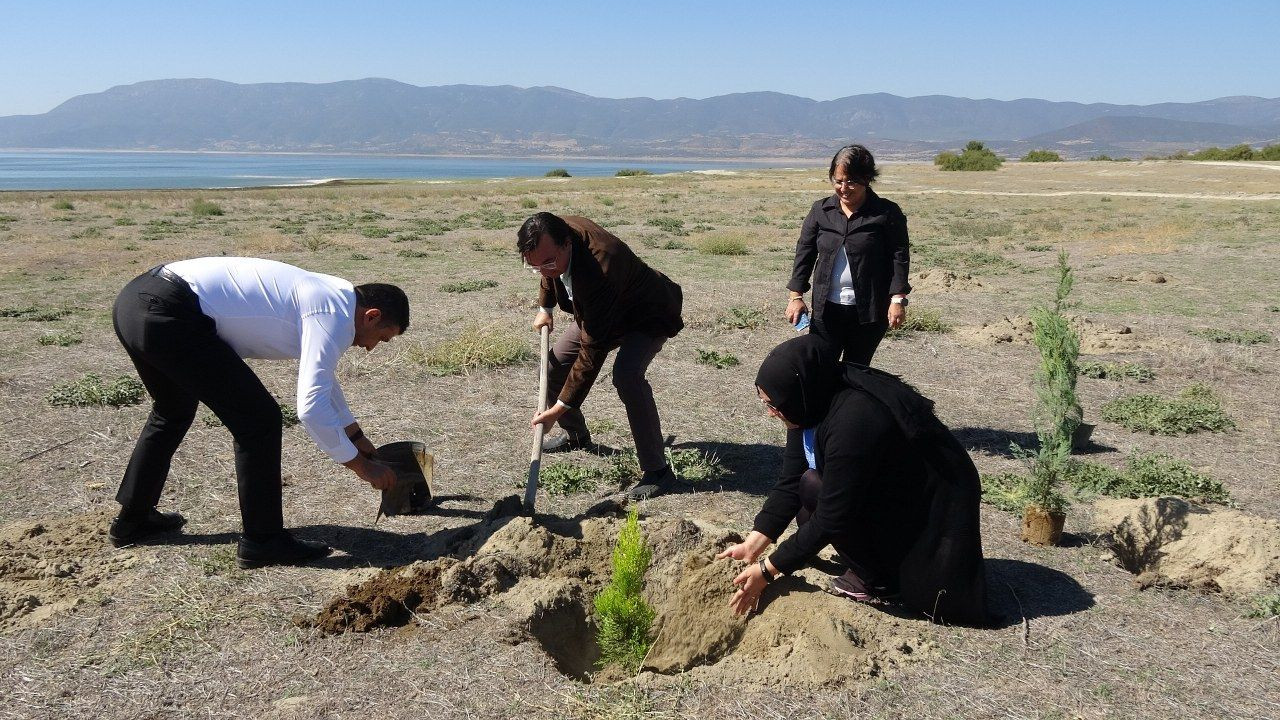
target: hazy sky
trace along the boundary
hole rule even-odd
[[[701,2],[697,0],[420,2],[130,1],[0,1],[0,115],[42,113],[73,96],[151,79],[205,77],[244,83],[291,81],[316,82],[381,76],[413,84],[555,85],[602,97],[700,97],[767,89],[821,100],[877,91],[906,96],[937,94],[996,99],[1035,98],[1144,104],[1165,101],[1194,101],[1232,95],[1280,97],[1280,0],[1201,2],[1162,0],[959,2],[752,2]]]

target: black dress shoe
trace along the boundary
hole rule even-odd
[[[179,514],[171,512],[167,513],[160,512],[152,508],[142,519],[132,519],[118,516],[111,522],[108,533],[109,540],[114,547],[122,547],[139,543],[159,535],[177,530],[185,524],[185,518]]]
[[[542,451],[546,453],[563,452],[580,449],[591,449],[594,445],[589,434],[572,434],[562,431],[544,437],[542,444]]]
[[[239,542],[237,553],[237,565],[242,569],[251,569],[274,565],[301,565],[327,556],[333,551],[330,547],[320,542],[295,539],[287,530],[282,530],[265,538],[257,539],[242,538]]]
[[[647,471],[637,485],[627,491],[627,500],[642,500],[652,498],[664,494],[668,494],[676,490],[679,482],[669,466],[664,466],[661,470]]]

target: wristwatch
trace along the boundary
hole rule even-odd
[[[896,304],[901,304],[904,308],[908,306],[909,302],[908,297],[904,296],[897,296],[891,298],[891,303]]]
[[[772,583],[775,579],[768,569],[764,557],[761,557],[758,562],[761,572],[767,584]]]

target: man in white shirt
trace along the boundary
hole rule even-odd
[[[338,277],[309,272],[280,262],[254,258],[206,257],[161,265],[135,278],[120,292],[112,312],[116,331],[153,400],[153,409],[140,435],[117,496],[122,508],[108,535],[115,546],[133,544],[179,528],[185,521],[179,514],[156,511],[172,457],[203,401],[233,434],[243,532],[236,558],[241,568],[303,563],[326,556],[331,550],[321,543],[297,540],[283,526],[281,484],[281,408],[242,358],[299,359],[296,405],[299,419],[321,450],[379,490],[394,484],[394,471],[373,460],[374,451],[348,407],[335,375],[339,356],[353,344],[370,349],[401,334],[408,327],[409,303],[400,287],[377,283],[356,286]]]

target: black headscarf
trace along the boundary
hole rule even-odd
[[[755,384],[767,394],[770,402],[787,420],[804,428],[815,427],[825,417],[833,397],[843,384],[839,377],[843,369],[838,360],[838,351],[811,333],[788,340],[776,347],[766,356],[757,374]]]

